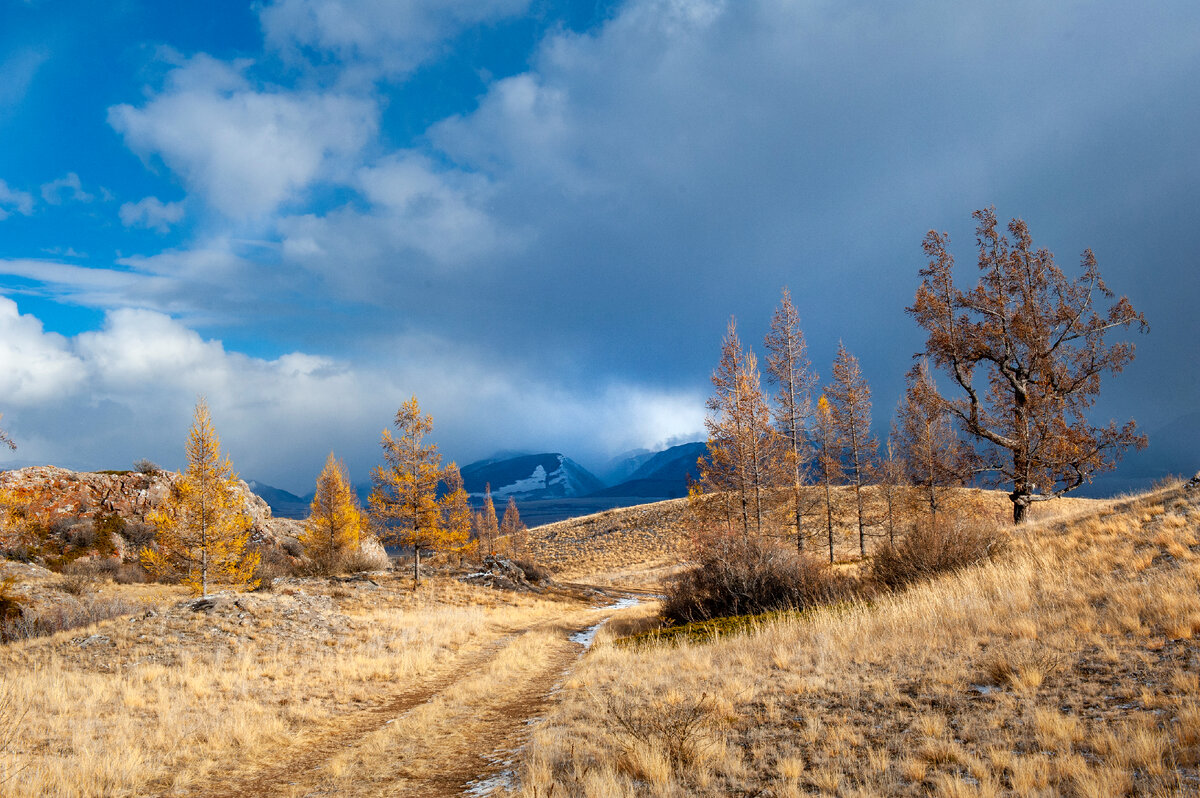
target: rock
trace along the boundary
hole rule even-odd
[[[106,473],[92,472],[76,472],[52,466],[36,466],[0,473],[0,490],[8,490],[21,503],[26,505],[31,516],[44,523],[71,518],[93,519],[101,515],[115,514],[127,522],[148,523],[148,516],[167,499],[174,484],[181,477],[178,473],[161,470],[150,474],[135,471]],[[237,491],[253,526],[251,542],[278,545],[282,538],[296,535],[300,522],[272,518],[269,504],[252,492],[244,481],[239,481]]]
[[[1184,484],[1188,488],[1193,488],[1200,487],[1200,472],[1199,472]]]

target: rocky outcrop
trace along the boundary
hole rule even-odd
[[[128,522],[147,523],[148,517],[169,495],[178,473],[159,470],[154,472],[77,472],[52,466],[36,466],[0,473],[0,490],[9,492],[18,505],[24,506],[28,515],[47,525],[59,520],[94,519],[99,516],[116,515]],[[243,480],[237,487],[244,508],[253,523],[252,539],[257,542],[279,543],[296,532],[292,524],[273,519],[268,504],[251,490]]]

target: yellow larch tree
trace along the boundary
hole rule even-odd
[[[260,581],[254,576],[261,558],[257,552],[247,551],[251,524],[238,488],[238,479],[228,458],[221,455],[219,442],[206,401],[202,397],[197,403],[186,447],[187,467],[175,482],[167,499],[149,517],[157,532],[157,548],[144,548],[141,553],[142,564],[154,575],[176,577],[200,596],[207,595],[210,584],[223,584],[236,589],[254,589]]]
[[[499,536],[499,524],[489,484],[485,485],[485,493],[482,511],[474,515],[473,522],[481,557],[496,554],[496,543]]]
[[[422,413],[417,398],[414,396],[397,411],[394,423],[398,437],[385,428],[381,441],[385,465],[374,468],[370,505],[373,518],[385,541],[413,547],[414,551],[414,582],[420,584],[420,558],[422,549],[442,549],[446,547],[446,533],[437,493],[443,474],[436,445],[423,443],[424,439],[433,429],[432,415]]]
[[[464,482],[456,463],[451,462],[443,473],[443,479],[446,489],[441,501],[444,536],[442,543],[448,552],[462,556],[467,555],[472,545],[470,537],[472,522],[472,513],[469,501],[469,496],[464,486]]]
[[[322,471],[317,480],[315,492],[300,540],[305,554],[321,573],[335,573],[346,557],[358,549],[366,521],[351,484],[345,466],[331,452]]]

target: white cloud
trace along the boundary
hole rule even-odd
[[[681,393],[659,392],[616,383],[596,393],[590,387],[572,388],[520,374],[447,341],[425,336],[398,336],[380,345],[382,356],[351,362],[299,351],[262,359],[234,352],[162,313],[130,308],[108,312],[102,328],[69,337],[47,332],[36,317],[19,314],[15,302],[0,296],[0,409],[21,450],[8,458],[89,468],[120,466],[145,455],[168,466],[179,465],[189,416],[197,395],[206,395],[225,447],[244,475],[298,490],[306,490],[331,447],[347,459],[359,480],[378,459],[378,436],[401,402],[414,393],[436,420],[436,436],[446,458],[465,462],[498,448],[535,446],[579,456],[612,453],[700,430],[703,398]],[[480,420],[490,420],[491,433],[480,433]]]
[[[149,195],[136,203],[125,203],[120,206],[119,214],[122,224],[126,227],[132,227],[139,226],[165,233],[169,231],[170,226],[182,220],[184,213],[183,204],[179,202],[164,203],[156,197]]]
[[[5,405],[1,410],[54,400],[74,393],[84,382],[80,359],[71,352],[68,340],[57,334],[44,332],[42,322],[32,315],[20,315],[16,303],[0,296],[0,399]]]
[[[0,108],[17,106],[24,98],[39,68],[48,59],[49,54],[43,50],[32,48],[20,48],[12,51],[0,64]]]
[[[10,188],[4,180],[0,178],[0,220],[6,219],[14,212],[29,216],[33,210],[33,197],[29,193]]]
[[[41,185],[41,194],[44,201],[52,205],[60,205],[67,201],[88,203],[94,200],[94,196],[83,190],[79,176],[72,171],[63,177]]]
[[[311,49],[332,55],[342,62],[365,67],[371,75],[378,71],[391,76],[406,73],[436,54],[441,43],[469,27],[517,15],[528,7],[530,0],[409,0],[402,2],[387,0],[278,0],[262,9],[260,16],[268,45],[293,58],[299,57],[299,49]]]
[[[183,63],[169,74],[166,87],[139,109],[125,103],[109,108],[109,124],[123,135],[128,146],[144,156],[157,156],[183,179],[190,191],[198,192],[216,209],[230,218],[263,218],[284,203],[300,199],[307,188],[317,181],[343,179],[351,173],[362,147],[375,136],[379,112],[374,102],[356,96],[303,91],[257,90],[244,75],[247,62],[226,64],[201,54]]]

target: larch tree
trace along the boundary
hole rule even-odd
[[[497,541],[499,534],[499,524],[489,484],[486,484],[482,512],[476,513],[473,520],[481,557],[495,554]]]
[[[221,455],[219,442],[206,401],[202,397],[195,407],[194,418],[186,446],[187,467],[174,483],[168,497],[149,517],[157,532],[157,548],[143,548],[140,559],[147,570],[159,577],[174,576],[200,596],[207,595],[211,584],[224,584],[236,589],[253,589],[260,581],[255,575],[261,556],[247,549],[251,526],[239,488],[239,481],[228,458]]]
[[[768,368],[768,381],[778,387],[775,397],[775,419],[783,441],[793,488],[792,503],[797,549],[803,552],[804,544],[802,490],[803,478],[812,453],[807,437],[807,427],[813,411],[812,394],[818,378],[812,371],[798,312],[793,304],[788,289],[784,287],[780,305],[773,316],[771,329],[765,340]]]
[[[975,466],[973,452],[960,441],[952,418],[938,394],[926,361],[921,361],[908,373],[906,391],[898,409],[895,431],[896,441],[901,454],[906,480],[920,491],[929,514],[931,526],[936,526],[939,511],[943,509],[944,497],[949,489],[965,485],[972,476]]]
[[[371,475],[373,484],[369,499],[372,514],[383,539],[414,548],[414,583],[419,585],[421,549],[441,549],[446,538],[441,506],[438,500],[438,486],[443,474],[436,445],[424,443],[424,439],[432,430],[432,416],[422,413],[415,395],[397,411],[393,423],[397,431],[396,437],[385,427],[381,440],[385,465],[376,467]]]
[[[1117,328],[1148,330],[1145,319],[1124,296],[1116,300],[1101,278],[1091,249],[1083,251],[1080,274],[1072,280],[1057,266],[1050,251],[1034,247],[1027,225],[1017,218],[1007,225],[1008,235],[999,230],[994,208],[976,211],[979,278],[974,287],[964,291],[953,283],[954,262],[947,233],[928,232],[922,245],[928,260],[913,306],[906,308],[928,335],[923,353],[949,375],[959,397],[943,398],[944,406],[964,431],[978,442],[999,482],[1010,486],[1014,523],[1025,521],[1031,503],[1056,498],[1089,482],[1095,474],[1112,469],[1126,450],[1146,446],[1133,421],[1096,426],[1086,416],[1099,393],[1102,374],[1117,374],[1134,358],[1134,346],[1127,342],[1105,344],[1106,333]]]
[[[898,506],[902,508],[901,489],[907,482],[904,459],[900,449],[898,425],[894,418],[883,449],[877,471],[878,481],[884,500],[886,529],[889,543],[894,545]]]
[[[825,390],[829,397],[834,425],[843,448],[843,461],[847,479],[854,489],[861,557],[866,557],[866,527],[863,488],[864,481],[872,472],[878,456],[878,443],[871,431],[871,394],[869,386],[862,374],[858,361],[841,343],[833,367],[833,381]]]
[[[772,415],[761,387],[761,377],[754,352],[743,348],[737,334],[735,321],[731,319],[723,344],[720,362],[712,377],[714,395],[707,401],[708,459],[701,458],[699,485],[704,493],[727,493],[727,521],[733,526],[734,514],[744,537],[762,534],[772,488],[779,484],[783,468],[780,437],[772,422]]]
[[[444,535],[443,544],[449,551],[461,556],[470,544],[472,517],[468,494],[464,487],[463,479],[456,463],[452,462],[443,472],[443,480],[446,490],[441,500]]]
[[[524,555],[528,542],[528,531],[526,525],[521,521],[519,511],[514,498],[510,496],[500,524],[500,533],[506,540],[509,551],[514,556]]]
[[[350,482],[345,466],[331,452],[318,479],[308,518],[305,522],[300,538],[305,554],[319,571],[325,573],[336,573],[346,556],[358,550],[362,533],[366,525],[366,519]]]
[[[813,418],[813,436],[816,449],[815,466],[816,473],[824,489],[826,530],[828,539],[829,559],[832,565],[835,560],[835,543],[833,487],[841,481],[843,477],[841,462],[841,443],[828,398],[823,393],[817,403]]]

